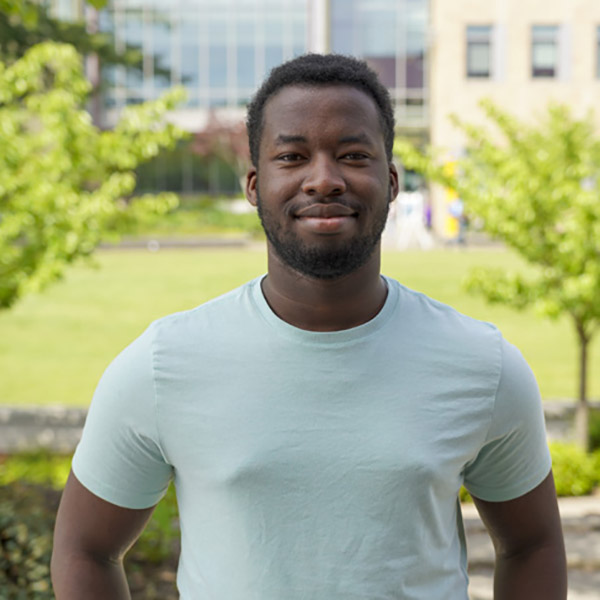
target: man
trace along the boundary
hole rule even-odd
[[[307,55],[275,68],[250,104],[247,121],[253,166],[247,176],[246,195],[258,209],[268,240],[268,274],[202,306],[158,320],[110,365],[98,386],[57,517],[52,573],[57,600],[129,597],[121,558],[138,536],[173,477],[179,502],[182,549],[177,581],[182,600],[319,600],[382,599],[465,600],[467,596],[465,545],[457,493],[463,481],[472,493],[494,541],[497,555],[495,594],[496,599],[556,600],[566,598],[565,556],[538,391],[534,378],[520,354],[489,324],[474,321],[380,274],[380,240],[389,205],[398,192],[398,174],[391,160],[395,123],[388,93],[365,63],[347,57]]]

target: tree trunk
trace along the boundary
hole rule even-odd
[[[582,324],[576,321],[576,327],[578,335],[579,347],[579,390],[578,399],[575,416],[575,433],[577,442],[587,453],[590,444],[589,435],[589,406],[587,396],[587,377],[588,355],[589,337],[586,333]]]

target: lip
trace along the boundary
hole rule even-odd
[[[294,214],[296,218],[329,219],[357,216],[357,212],[348,206],[338,203],[315,203],[301,209]]]

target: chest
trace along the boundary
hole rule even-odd
[[[410,489],[421,494],[432,488],[441,488],[450,494],[459,491],[464,464],[473,458],[485,434],[489,417],[490,403],[476,383],[470,388],[449,373],[440,372],[434,377],[408,363],[403,364],[387,361],[348,364],[339,358],[300,365],[287,364],[284,358],[276,364],[257,366],[242,376],[234,369],[227,373],[200,374],[178,381],[178,394],[162,409],[163,439],[168,458],[180,475],[184,474],[208,489],[220,488],[245,493],[258,493],[282,487],[320,494],[335,481],[338,488],[367,496],[370,501],[393,490]]]

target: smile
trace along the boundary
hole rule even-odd
[[[350,207],[337,203],[326,203],[328,204],[316,203],[308,206],[298,211],[295,215],[296,220],[302,229],[313,234],[330,235],[343,233],[352,230],[359,214]]]
[[[303,208],[295,213],[295,217],[301,219],[332,219],[353,217],[357,217],[357,212],[353,209],[345,205],[338,203],[316,203]]]

